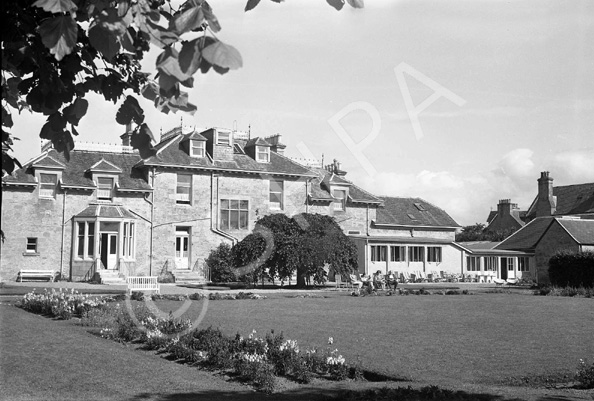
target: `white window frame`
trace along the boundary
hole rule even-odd
[[[59,175],[55,173],[41,172],[38,179],[39,181],[39,197],[44,198],[50,198],[55,199],[59,179]],[[54,182],[48,183],[43,182],[43,176],[54,177]]]
[[[220,208],[219,229],[224,230],[249,230],[249,200],[243,199],[221,199],[220,204]],[[237,215],[237,225],[233,224],[232,217],[232,216]],[[226,227],[223,220],[223,219],[226,215]],[[245,226],[242,226],[242,220],[245,220]],[[228,205],[224,208],[225,203]],[[243,215],[245,219],[241,219]],[[238,205],[235,208],[234,205]],[[241,206],[245,204],[245,207]]]
[[[497,257],[493,257],[491,257],[487,256],[483,257],[484,266],[484,270],[487,271],[497,271]]]
[[[529,266],[529,258],[527,257],[518,257],[518,271],[521,272],[526,272],[530,271]]]
[[[280,210],[284,209],[284,180],[269,180],[269,203],[271,209]],[[275,183],[279,186],[281,191],[273,190],[273,183]],[[280,202],[274,202],[272,199],[273,195],[276,195],[280,200]]]
[[[403,246],[393,245],[391,246],[390,247],[390,261],[393,262],[406,262],[406,246]],[[394,257],[398,254],[398,258]]]
[[[96,176],[97,192],[97,200],[109,201],[113,201],[115,185],[117,181],[115,177],[111,176]],[[101,180],[111,180],[111,187],[109,190],[109,196],[105,196],[107,192],[106,186],[102,186]]]
[[[422,246],[409,246],[408,249],[408,258],[409,262],[424,262],[425,258],[425,254],[424,247]]]
[[[39,242],[38,237],[27,237],[26,240],[25,254],[32,255],[39,254],[38,250]]]
[[[481,257],[477,256],[467,256],[467,266],[466,270],[469,271],[481,271],[480,265],[480,261]]]
[[[92,220],[75,220],[74,244],[73,251],[75,260],[94,260],[97,253],[97,230],[99,222]],[[80,255],[79,250],[81,237],[83,241],[83,256]],[[80,225],[84,225],[84,229],[82,235],[80,233]],[[89,246],[92,242],[92,252],[89,254]],[[93,225],[91,230],[89,226],[91,224]]]
[[[185,204],[192,205],[193,181],[193,176],[194,175],[190,174],[176,173],[176,204]],[[189,177],[189,183],[185,182],[180,182],[180,176]],[[187,197],[185,193],[179,192],[179,188],[188,188],[188,192]]]
[[[442,262],[442,247],[438,246],[428,246],[427,249],[427,262],[440,263]]]
[[[258,146],[258,144],[255,148],[256,154],[256,161],[262,163],[268,163],[270,160],[270,148],[266,146]]]
[[[232,141],[231,132],[221,131],[216,131],[216,138],[217,136],[216,144],[219,145],[223,145],[232,146]]]
[[[122,224],[122,238],[123,242],[122,253],[123,258],[130,260],[135,259],[135,230],[136,226],[135,222],[131,221],[124,221]]]
[[[370,261],[373,262],[386,262],[387,260],[387,246],[385,245],[371,245],[370,248]]]
[[[206,153],[205,141],[197,140],[190,140],[190,156],[200,158],[205,157]]]
[[[340,189],[334,188],[332,191],[332,197],[335,198],[333,202],[333,207],[334,211],[345,211],[346,209],[346,205],[347,191],[344,189]],[[343,198],[337,198],[336,195],[337,191],[343,194]]]

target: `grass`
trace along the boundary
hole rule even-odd
[[[247,302],[228,301],[210,302],[201,325],[219,327],[230,336],[238,331],[245,335],[255,328],[261,335],[270,330],[283,331],[288,338],[295,339],[306,345],[322,345],[329,337],[333,337],[335,345],[349,361],[360,361],[364,367],[391,376],[422,380],[437,384],[464,383],[498,384],[509,382],[509,377],[523,377],[533,375],[558,375],[573,374],[579,359],[594,354],[594,344],[591,340],[591,334],[594,330],[594,305],[590,299],[551,298],[505,294],[484,294],[469,296],[401,296],[383,297],[281,298]],[[184,315],[194,320],[202,309],[202,302],[196,301]],[[179,304],[172,302],[156,302],[166,312],[177,309]]]
[[[350,363],[359,361],[363,367],[392,377],[416,380],[389,384],[393,387],[413,385],[413,389],[366,396],[353,393],[342,393],[338,396],[353,399],[390,399],[401,392],[411,392],[421,399],[422,387],[429,384],[466,391],[458,399],[502,400],[501,395],[534,399],[552,391],[507,386],[516,383],[509,378],[538,377],[561,377],[574,374],[579,358],[593,357],[594,306],[591,299],[577,298],[541,297],[511,294],[351,297],[344,293],[333,292],[326,298],[271,295],[266,300],[210,301],[200,325],[219,327],[229,336],[239,332],[246,335],[255,328],[261,336],[272,329],[305,346],[323,346],[329,337],[334,337],[334,344]],[[133,400],[222,399],[255,400],[263,397],[247,388],[218,376],[156,357],[150,352],[142,352],[90,334],[85,327],[78,326],[72,321],[54,321],[0,303],[0,349],[2,353],[0,376],[0,394],[11,399],[126,399]],[[354,383],[289,387],[286,391],[269,399],[322,399],[329,394],[336,397],[339,389],[366,389],[371,383]],[[200,315],[204,301],[193,301],[184,316],[194,319]],[[175,311],[184,303],[172,301],[155,301],[163,312]]]

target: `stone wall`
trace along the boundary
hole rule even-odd
[[[572,252],[580,252],[580,247],[570,235],[561,227],[559,223],[555,221],[549,228],[538,243],[535,249],[535,263],[537,278],[539,284],[545,284],[550,283],[548,272],[548,261],[557,251],[566,250]]]

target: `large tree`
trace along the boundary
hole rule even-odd
[[[235,264],[245,270],[242,274],[255,274],[251,280],[255,281],[266,271],[269,276],[285,280],[297,273],[297,286],[303,288],[306,284],[306,277],[312,276],[317,277],[320,282],[324,281],[325,273],[324,267],[329,264],[337,274],[350,274],[357,268],[357,250],[355,245],[344,233],[333,217],[319,214],[302,213],[291,218],[283,214],[276,214],[268,215],[258,220],[254,232],[234,247]]]
[[[76,127],[87,112],[89,104],[85,97],[90,91],[102,95],[106,102],[120,103],[115,120],[121,125],[135,124],[132,146],[138,149],[143,156],[152,154],[152,132],[144,121],[144,111],[136,98],[142,96],[152,101],[156,109],[164,113],[181,111],[193,113],[197,110],[181,87],[192,88],[194,74],[213,72],[222,74],[242,66],[241,54],[233,47],[215,37],[221,26],[210,4],[204,0],[174,1],[170,0],[2,0],[2,146],[2,171],[10,174],[19,163],[9,152],[13,143],[11,112],[27,110],[47,116],[47,121],[39,134],[41,138],[51,140],[56,149],[67,154],[74,148],[73,135],[78,135]],[[148,73],[141,70],[141,63],[152,46],[159,51],[155,67]],[[344,6],[345,0],[327,0],[328,4],[339,10]],[[248,0],[244,11],[252,10],[261,0]],[[346,0],[352,7],[363,8],[363,0]],[[278,3],[283,0],[271,0]]]

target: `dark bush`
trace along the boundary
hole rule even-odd
[[[573,253],[566,251],[561,251],[552,256],[549,262],[549,277],[552,285],[562,287],[583,287],[590,288],[594,287],[594,252],[583,252]]]
[[[217,248],[211,251],[206,261],[207,265],[210,267],[211,275],[211,280],[214,282],[231,282],[236,280],[233,265],[233,255],[231,246],[225,243],[221,243]]]

